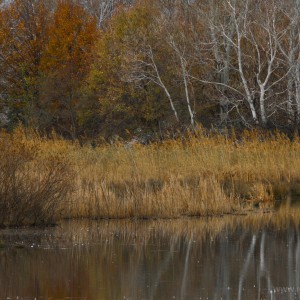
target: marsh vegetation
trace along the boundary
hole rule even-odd
[[[256,132],[245,132],[237,138],[233,132],[226,134],[209,133],[201,128],[183,137],[161,141],[147,145],[135,144],[130,145],[119,142],[112,144],[100,144],[94,147],[64,140],[54,135],[50,138],[44,138],[31,131],[26,132],[20,128],[12,134],[1,133],[0,144],[2,156],[0,173],[1,225],[50,224],[58,220],[66,218],[176,218],[188,216],[206,216],[263,211],[267,212],[281,205],[291,205],[299,196],[300,171],[298,167],[300,162],[300,144],[297,136],[292,140],[280,133],[260,134]]]

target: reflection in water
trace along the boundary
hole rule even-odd
[[[232,217],[215,219],[164,221],[143,221],[138,222],[122,221],[66,222],[55,228],[37,229],[8,229],[0,231],[0,238],[5,246],[0,251],[0,299],[81,299],[300,299],[300,235],[298,225],[287,224],[279,228],[272,223],[266,224],[266,217],[254,219]]]

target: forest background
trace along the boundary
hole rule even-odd
[[[42,133],[49,133],[53,130],[68,139],[103,137],[108,140],[117,137],[125,138],[135,135],[145,139],[163,135],[167,132],[196,127],[198,123],[208,128],[274,128],[293,132],[299,128],[300,120],[300,0],[294,0],[242,0],[80,0],[14,0],[1,2],[0,11],[0,98],[1,126],[12,129],[21,123]]]

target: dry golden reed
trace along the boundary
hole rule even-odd
[[[298,138],[291,140],[279,133],[264,135],[254,132],[246,132],[237,139],[234,134],[208,134],[200,128],[195,132],[188,134],[184,138],[172,139],[148,145],[118,143],[94,147],[64,140],[54,135],[49,140],[31,132],[27,133],[19,129],[11,135],[2,132],[0,142],[0,150],[5,162],[19,155],[5,147],[8,139],[12,145],[9,149],[22,147],[18,150],[21,154],[24,144],[29,157],[26,161],[20,160],[15,166],[15,174],[20,182],[24,181],[21,192],[15,197],[18,188],[15,184],[7,188],[10,192],[0,190],[2,202],[19,210],[17,203],[22,202],[22,211],[30,205],[43,207],[23,218],[22,223],[32,219],[32,214],[37,221],[31,223],[41,223],[42,219],[67,218],[176,218],[184,216],[207,216],[239,213],[251,210],[269,210],[281,203],[291,204],[300,194],[300,144]],[[1,164],[2,181],[7,181],[7,175],[11,179],[9,163],[4,170]],[[51,217],[45,216],[48,201],[52,201]],[[10,221],[15,218],[12,212],[10,219],[0,223],[17,223]],[[0,212],[5,215],[6,205]],[[35,191],[34,196],[30,196],[30,191]],[[11,195],[3,198],[3,193]]]

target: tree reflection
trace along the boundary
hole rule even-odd
[[[6,246],[0,252],[0,298],[40,297],[41,299],[70,297],[76,299],[173,299],[197,299],[201,298],[216,299],[299,299],[299,294],[288,292],[276,293],[276,287],[300,287],[300,233],[298,225],[289,223],[278,227],[255,222],[245,223],[239,219],[217,219],[132,222],[128,221],[118,222],[72,222],[63,224],[59,227],[46,229],[6,230],[0,232],[0,238]]]

